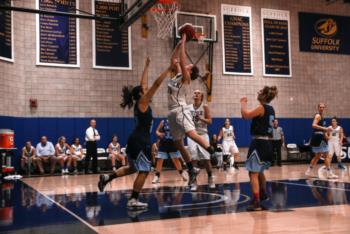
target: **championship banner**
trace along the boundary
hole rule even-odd
[[[7,61],[12,62],[14,61],[13,50],[13,29],[12,16],[12,12],[10,11],[4,11],[0,10],[0,59],[3,60]],[[3,0],[1,4],[9,6],[11,6],[11,0]]]
[[[311,52],[323,53],[342,54],[350,54],[350,17],[330,15],[323,14],[311,13],[299,12],[299,33],[300,51]]]
[[[253,65],[251,45],[252,45],[252,32],[251,11],[251,7],[231,5],[222,4],[221,7],[222,27],[223,49],[223,74],[244,75],[253,75]]]
[[[37,14],[37,61],[37,65],[53,66],[68,67],[80,67],[79,50],[79,21],[77,18],[64,16],[51,15]],[[78,0],[37,0],[37,9],[63,12],[76,13],[78,6]]]
[[[132,70],[131,61],[131,32],[130,27],[126,30],[122,31],[118,29],[119,27],[118,22],[114,21],[107,21],[95,20],[93,23],[93,68],[109,69]],[[96,16],[118,17],[121,12],[123,6],[120,1],[108,1],[92,0],[93,12]]]
[[[261,11],[262,28],[263,62],[263,72],[264,76],[277,77],[291,77],[291,63],[290,40],[290,18],[289,11],[276,10],[270,9],[266,9],[262,8]]]

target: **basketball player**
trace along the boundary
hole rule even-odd
[[[219,133],[218,140],[219,142],[222,138],[223,139],[222,144],[224,157],[228,157],[229,163],[231,168],[232,166],[237,170],[239,169],[236,163],[240,156],[238,148],[235,142],[234,127],[230,124],[230,120],[227,118],[225,121],[224,125],[220,131]]]
[[[212,124],[212,120],[210,112],[208,105],[203,102],[204,97],[203,93],[199,90],[195,90],[193,97],[194,103],[190,105],[190,112],[193,118],[193,120],[197,134],[207,141],[209,141],[208,130],[207,125]],[[189,138],[187,138],[188,148],[189,151],[192,156],[193,163],[197,166],[197,162],[201,160],[203,161],[208,175],[208,185],[210,189],[215,189],[215,185],[213,179],[212,172],[211,155],[204,149],[200,145]],[[197,184],[196,182],[191,185],[191,191],[197,191]]]
[[[211,154],[214,154],[214,151],[208,142],[196,133],[191,114],[186,101],[186,97],[191,81],[197,79],[199,75],[199,71],[197,67],[192,64],[186,64],[186,52],[185,48],[186,38],[186,34],[183,34],[181,40],[174,49],[171,59],[171,65],[177,74],[169,80],[168,87],[168,106],[169,112],[168,117],[170,128],[176,147],[182,155],[185,161],[189,171],[189,186],[195,181],[196,177],[200,170],[198,168],[194,168],[191,162],[191,157],[186,149],[185,149],[183,140],[185,136],[189,137],[200,145]],[[177,61],[179,57],[181,61]]]
[[[331,126],[328,127],[332,130],[331,131],[326,133],[326,136],[328,140],[329,156],[331,160],[334,154],[336,154],[338,164],[338,168],[344,170],[346,169],[344,165],[343,165],[341,161],[342,149],[342,144],[344,136],[342,127],[338,125],[336,116],[335,118],[334,116],[331,121]]]
[[[333,173],[330,166],[331,166],[331,158],[329,154],[328,153],[328,146],[326,142],[325,133],[326,133],[332,130],[331,129],[326,127],[326,122],[323,118],[324,111],[326,107],[324,103],[319,103],[318,106],[318,113],[315,114],[312,125],[313,130],[313,134],[311,139],[310,146],[312,147],[312,151],[314,154],[314,156],[310,163],[309,167],[305,173],[306,176],[310,176],[312,175],[312,171],[314,167],[318,162],[322,155],[324,159],[325,166],[327,170],[327,175],[329,179],[335,179],[339,177]]]
[[[260,204],[260,201],[267,199],[266,190],[266,178],[263,171],[270,167],[273,155],[273,151],[271,139],[272,135],[273,121],[275,117],[275,112],[273,107],[269,103],[276,97],[278,92],[276,86],[272,86],[270,87],[266,86],[259,91],[257,99],[260,103],[257,107],[251,110],[247,110],[247,97],[242,97],[240,101],[241,103],[241,114],[244,119],[252,119],[251,128],[252,141],[251,141],[245,166],[249,173],[250,180],[253,196],[253,198],[246,211],[256,211],[264,209]]]
[[[125,86],[123,89],[123,101],[120,106],[123,108],[127,107],[129,108],[134,107],[135,128],[128,138],[126,153],[129,158],[129,165],[122,167],[108,175],[107,174],[101,175],[98,183],[98,187],[101,192],[103,191],[107,183],[116,178],[138,172],[138,174],[134,182],[132,194],[127,204],[127,208],[131,210],[143,210],[147,209],[148,205],[147,203],[143,203],[138,200],[139,194],[140,193],[151,168],[151,131],[153,120],[152,110],[149,105],[152,98],[163,81],[168,75],[171,69],[168,68],[155,80],[150,89],[148,89],[148,70],[150,61],[147,57],[140,85],[135,87]]]
[[[156,135],[158,136],[159,140],[158,152],[156,156],[157,160],[156,165],[156,171],[155,176],[152,182],[154,184],[159,183],[160,181],[160,175],[162,168],[164,159],[172,158],[171,159],[176,169],[179,173],[184,181],[188,181],[187,180],[184,173],[182,169],[182,165],[179,159],[181,158],[181,154],[180,153],[176,148],[171,134],[168,120],[166,119],[161,121],[156,131]]]

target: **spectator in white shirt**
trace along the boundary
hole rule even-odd
[[[96,128],[96,121],[97,120],[94,119],[90,120],[90,126],[86,131],[85,136],[86,146],[87,150],[85,160],[85,174],[91,173],[91,171],[89,171],[89,165],[91,157],[93,158],[92,167],[92,171],[93,173],[97,173],[97,144],[96,142],[100,140],[100,136]]]
[[[40,142],[37,144],[36,149],[36,154],[35,161],[37,166],[38,166],[40,173],[40,174],[44,174],[43,163],[49,163],[50,161],[51,166],[50,173],[53,174],[54,172],[55,166],[55,162],[53,158],[55,151],[54,147],[52,143],[48,141],[46,136],[42,136]]]
[[[84,155],[82,145],[81,147],[80,141],[78,137],[77,136],[74,140],[73,144],[71,145],[72,153],[71,155],[72,159],[72,160],[74,171],[73,173],[76,174],[78,173],[77,166],[77,161],[80,161],[84,159]]]

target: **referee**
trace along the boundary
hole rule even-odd
[[[96,141],[100,140],[100,136],[96,128],[96,121],[97,120],[94,119],[90,120],[90,127],[86,129],[85,136],[86,146],[87,150],[85,160],[85,174],[91,173],[91,171],[89,171],[89,164],[92,156],[93,160],[92,165],[92,171],[93,173],[97,173],[97,146]]]
[[[274,165],[275,161],[277,161],[277,165],[280,166],[281,166],[281,148],[285,141],[284,139],[284,135],[283,130],[282,128],[278,126],[278,121],[276,118],[273,122],[273,136],[272,140],[273,146],[273,150],[274,154],[273,155],[272,166]]]

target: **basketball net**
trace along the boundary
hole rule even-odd
[[[160,0],[151,8],[151,12],[157,24],[158,29],[157,36],[158,38],[165,39],[171,36],[173,27],[173,24],[175,20],[175,13],[178,9],[178,3],[174,0]]]

